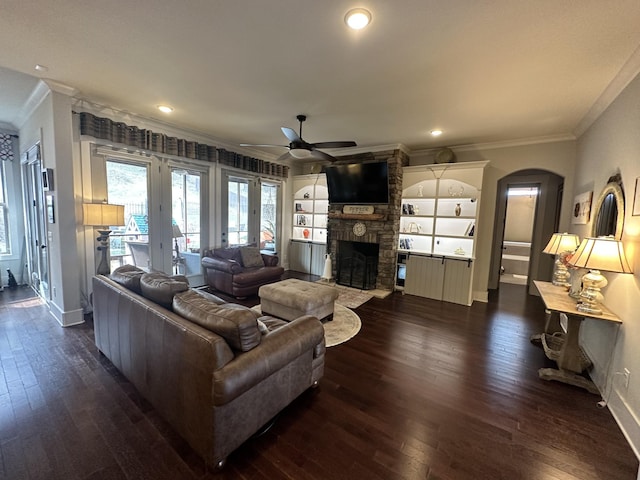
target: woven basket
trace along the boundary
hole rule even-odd
[[[565,341],[565,334],[561,332],[557,332],[553,334],[545,334],[541,336],[542,345],[548,358],[557,362],[559,360],[562,347]],[[582,348],[580,348],[580,366],[583,371],[590,367],[592,363]]]

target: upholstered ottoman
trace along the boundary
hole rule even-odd
[[[338,290],[333,287],[304,281],[296,279],[287,279],[282,281],[261,286],[258,293],[260,298],[261,306],[263,315],[269,315],[291,321],[303,315],[311,315],[326,321],[333,320],[334,302],[339,296]]]

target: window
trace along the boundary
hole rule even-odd
[[[125,226],[111,226],[112,232],[110,236],[110,253],[112,270],[123,264],[132,264],[144,268],[151,268],[151,261],[149,251],[148,177],[147,165],[108,160],[106,164],[107,190],[108,203],[124,205],[125,221]]]
[[[247,244],[249,236],[249,214],[248,210],[249,194],[249,185],[248,180],[237,178],[230,178],[228,182],[228,246]]]
[[[277,232],[278,192],[278,184],[261,183],[261,196],[260,239],[260,249],[268,251],[275,252],[277,243]]]
[[[8,212],[6,187],[5,164],[6,162],[0,160],[0,254],[10,254],[11,252],[10,248],[9,233]]]

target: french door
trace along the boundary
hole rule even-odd
[[[96,158],[92,166],[92,176],[94,201],[106,200],[112,204],[125,205],[125,226],[111,226],[110,247],[110,262],[111,270],[125,264],[131,264],[147,270],[155,270],[186,275],[193,287],[204,283],[200,262],[201,247],[208,244],[208,166],[153,157],[143,157],[133,154],[114,153],[99,147],[96,152],[102,157]],[[100,194],[103,184],[106,191],[103,199]]]
[[[276,253],[279,248],[279,236],[281,220],[281,190],[279,182],[261,178],[241,175],[231,172],[223,172],[222,190],[222,213],[221,238],[222,246],[232,246],[248,244],[257,244],[261,250]]]
[[[40,144],[36,144],[22,155],[22,167],[23,195],[25,218],[27,233],[27,261],[29,284],[44,300],[51,300],[49,285],[50,268],[49,264],[47,230],[46,201],[42,178],[42,165],[40,153]]]
[[[205,183],[203,179],[207,178],[205,172],[180,165],[174,165],[170,167],[171,181],[171,234],[173,243],[172,256],[173,273],[186,275],[192,285],[199,285],[204,283],[204,278],[202,274],[201,259],[202,243],[205,236],[202,232],[206,231],[205,223],[207,208],[207,201],[206,188],[202,188]]]

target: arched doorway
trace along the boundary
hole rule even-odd
[[[563,190],[564,178],[554,173],[545,170],[533,169],[516,171],[504,177],[498,181],[495,210],[494,229],[488,287],[490,289],[499,289],[501,260],[504,246],[505,224],[507,216],[507,210],[508,192],[510,188],[521,187],[537,187],[539,194],[535,209],[531,239],[531,250],[526,282],[530,293],[535,293],[533,286],[533,280],[550,280],[553,267],[553,257],[541,253],[548,240],[558,227]]]

